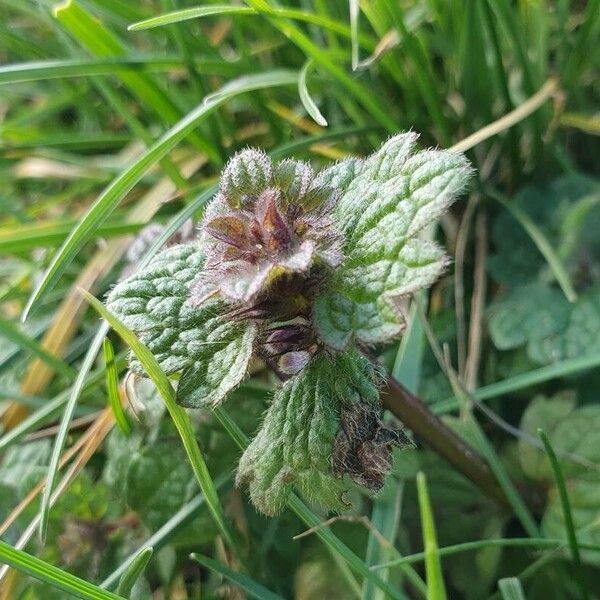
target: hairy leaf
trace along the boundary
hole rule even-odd
[[[332,454],[340,429],[340,417],[343,407],[363,402],[378,407],[378,392],[374,382],[374,373],[367,360],[354,351],[331,355],[319,353],[300,374],[284,383],[276,392],[260,430],[239,461],[237,484],[248,483],[250,496],[256,507],[266,514],[272,515],[281,511],[292,487],[296,486],[306,496],[329,508],[339,510],[348,507],[342,496],[345,486],[341,479],[334,477],[332,470]]]
[[[187,368],[182,374],[177,390],[177,400],[180,405],[195,408],[218,404],[227,394],[240,383],[245,375],[253,350],[253,343],[256,333],[256,326],[251,323],[230,322],[222,324],[217,328],[209,332],[200,344],[205,344],[194,356],[195,360],[193,365]]]
[[[186,406],[197,407],[204,404],[216,404],[243,379],[252,350],[252,343],[256,333],[255,326],[250,322],[239,322],[229,319],[223,313],[225,306],[221,300],[211,300],[195,307],[189,297],[191,287],[198,277],[204,262],[204,256],[195,244],[173,246],[158,254],[147,266],[116,286],[107,299],[107,306],[124,324],[135,332],[139,338],[155,355],[162,369],[168,374],[183,371],[177,396],[178,402]],[[143,373],[142,366],[135,360],[131,360],[132,371]]]
[[[462,155],[446,151],[428,150],[412,154],[417,134],[405,133],[392,138],[378,151],[366,160],[343,194],[334,211],[335,220],[345,233],[345,261],[326,292],[317,297],[315,304],[315,320],[320,337],[332,347],[343,349],[353,335],[367,344],[389,341],[401,333],[405,322],[399,302],[401,298],[433,283],[446,268],[448,261],[442,249],[433,243],[417,238],[418,234],[447,208],[466,184],[470,174],[468,162]]]

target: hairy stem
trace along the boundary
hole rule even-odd
[[[495,501],[502,505],[507,505],[507,500],[487,462],[471,447],[467,444],[437,416],[433,413],[425,403],[406,389],[403,385],[392,376],[387,374],[385,387],[382,394],[383,405],[414,433],[421,438],[437,453],[476,485],[482,492]],[[373,364],[378,365],[377,358],[365,347],[361,345],[361,350]]]

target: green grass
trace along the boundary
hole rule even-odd
[[[600,594],[597,572],[600,525],[597,374],[600,363],[600,252],[600,143],[598,137],[600,3],[494,0],[477,2],[382,0],[349,3],[320,0],[249,0],[244,3],[180,0],[70,0],[64,3],[0,0],[0,493],[0,564],[0,599],[103,598],[129,597],[133,585],[166,597],[214,597],[225,587],[238,587],[255,598],[499,598],[594,597]],[[467,236],[464,254],[422,301],[434,336],[450,364],[461,364],[460,381],[448,381],[427,344],[413,305],[402,344],[376,349],[387,369],[484,454],[510,500],[505,507],[491,502],[417,439],[417,449],[396,452],[394,473],[376,500],[353,489],[351,518],[320,527],[331,516],[295,495],[281,516],[265,519],[232,484],[239,453],[256,430],[276,382],[260,365],[223,410],[187,412],[174,404],[174,386],[132,334],[112,319],[118,338],[75,290],[84,287],[94,308],[111,321],[98,301],[120,279],[130,241],[149,221],[164,225],[143,250],[144,265],[189,218],[198,224],[227,158],[246,145],[260,146],[276,159],[292,156],[320,165],[348,155],[365,155],[396,131],[414,129],[425,146],[450,147],[516,109],[514,123],[478,140],[467,152],[479,176],[469,194],[480,196],[472,220],[465,219],[466,194],[431,234],[453,254],[458,236]],[[567,297],[566,306],[544,306],[505,325],[513,345],[498,347],[487,331],[492,304],[531,282]],[[127,355],[131,350],[144,360],[160,393],[127,373]],[[552,77],[558,85],[535,110],[519,117],[519,108]],[[105,414],[112,430],[93,440],[90,455],[76,446]],[[577,431],[561,430],[565,397],[573,398]],[[509,426],[501,429],[464,399],[477,399]],[[531,415],[534,397],[549,397],[547,412]],[[17,550],[18,540],[29,539],[33,522],[42,533]],[[45,478],[47,483],[29,502],[26,495]],[[20,514],[8,528],[1,524],[17,507]],[[75,446],[71,460],[60,470],[61,457]],[[147,463],[159,451],[165,462]],[[291,539],[311,527],[312,535]]]

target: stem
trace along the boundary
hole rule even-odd
[[[407,427],[424,440],[432,449],[469,479],[483,492],[489,497],[500,504],[506,506],[507,500],[487,462],[470,446],[466,443],[436,415],[429,408],[423,401],[409,391],[390,374],[386,374],[386,386],[383,391],[382,398],[384,407],[402,421]],[[376,366],[380,366],[376,357],[365,347],[361,345],[361,351]]]

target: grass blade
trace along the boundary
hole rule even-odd
[[[131,432],[131,425],[127,416],[123,409],[119,389],[118,374],[115,363],[114,356],[114,350],[112,344],[108,338],[104,338],[103,349],[106,371],[106,383],[108,399],[116,422],[121,431],[128,436]]]
[[[132,24],[128,26],[128,31],[137,31],[179,23],[183,21],[211,16],[244,15],[256,15],[257,11],[250,7],[223,5],[214,5],[212,6],[201,6],[172,11],[167,13],[146,19]]]
[[[525,600],[526,598],[519,579],[515,577],[500,579],[498,583],[499,590],[503,600]]]
[[[178,56],[142,55],[144,56],[123,56],[100,58],[80,58],[31,61],[5,65],[0,65],[0,85],[54,79],[100,75],[119,75],[123,72],[132,71],[164,71],[182,66],[184,60]],[[205,74],[238,75],[243,65],[199,57],[194,59],[194,67]]]
[[[486,400],[524,389],[550,380],[575,374],[596,367],[600,365],[600,353],[593,353],[589,355],[566,360],[532,370],[501,381],[484,386],[473,392],[473,396],[480,401]],[[455,396],[438,402],[431,407],[436,414],[442,414],[450,412],[458,408],[459,403]]]
[[[59,429],[53,447],[48,470],[46,482],[42,496],[40,507],[39,535],[43,543],[45,539],[48,525],[48,520],[52,494],[58,471],[60,459],[69,431],[69,427],[75,410],[76,404],[87,377],[101,348],[108,329],[107,324],[102,324],[98,330],[81,365],[62,414]]]
[[[149,29],[213,15],[246,16],[259,16],[263,13],[309,23],[338,34],[351,40],[353,35],[350,27],[345,23],[328,17],[322,14],[317,14],[293,8],[263,8],[259,10],[249,7],[222,5],[213,6],[201,6],[173,11],[134,23],[127,28],[131,31],[136,31]],[[361,46],[370,51],[374,50],[376,43],[371,37],[360,35],[355,39]]]
[[[589,594],[582,564],[572,512],[564,478],[562,472],[558,459],[549,439],[544,430],[538,428],[538,434],[543,443],[551,465],[556,485],[558,490],[562,508],[566,531],[572,559],[575,566],[577,578],[581,593],[581,599],[586,600],[589,598]]]
[[[302,103],[307,112],[317,124],[323,127],[327,127],[328,125],[327,121],[310,95],[308,90],[306,81],[308,73],[314,64],[312,60],[308,60],[305,64],[299,74],[298,87],[299,96]]]
[[[175,392],[168,378],[160,368],[155,358],[148,348],[126,327],[106,309],[102,303],[86,291],[80,290],[91,305],[106,321],[125,342],[130,348],[156,386],[179,433],[200,488],[204,495],[214,520],[224,539],[233,550],[237,549],[233,536],[228,528],[214,483],[211,477],[195,436],[190,419],[185,411],[177,405],[175,398]]]
[[[30,352],[39,358],[51,367],[57,372],[64,376],[68,381],[72,381],[74,377],[75,371],[62,360],[49,352],[35,339],[26,334],[10,320],[6,319],[0,315],[0,335],[10,340],[20,347]]]
[[[132,589],[136,582],[143,573],[153,554],[153,547],[145,547],[140,550],[121,577],[117,589],[117,594],[126,597],[130,596]]]
[[[276,70],[243,77],[226,84],[219,94],[212,95],[169,130],[158,140],[135,162],[121,173],[100,195],[96,201],[73,230],[53,258],[44,276],[33,292],[24,311],[22,319],[26,319],[28,314],[37,308],[46,294],[52,289],[84,244],[92,237],[99,226],[104,222],[127,192],[131,190],[153,164],[163,157],[193,130],[204,119],[229,99],[240,94],[269,87],[297,84],[297,73],[285,70]]]
[[[447,597],[442,572],[440,559],[438,549],[436,531],[427,486],[425,474],[420,471],[417,475],[417,486],[423,534],[423,539],[425,551],[425,560],[426,576],[428,592],[428,600],[446,600]]]
[[[50,585],[55,588],[73,595],[83,600],[125,600],[123,597],[102,589],[65,571],[51,565],[25,552],[16,549],[0,540],[0,561],[16,569]]]
[[[245,591],[249,596],[258,600],[283,600],[282,597],[274,593],[244,574],[234,571],[225,565],[208,557],[199,554],[193,553],[190,558],[201,565],[212,570],[221,575]]]
[[[203,495],[199,494],[183,506],[164,523],[140,548],[121,563],[100,585],[100,587],[109,589],[113,587],[118,583],[119,579],[127,570],[142,550],[152,547],[156,552],[167,544],[171,539],[194,519],[205,508],[206,502]],[[215,479],[216,490],[220,490],[230,481],[231,475],[221,475]]]
[[[54,8],[54,15],[64,28],[84,47],[92,54],[97,57],[116,57],[126,55],[129,51],[120,40],[96,18],[74,0],[68,0]],[[141,72],[121,72],[120,77],[124,84],[138,99],[142,105],[151,108],[156,115],[167,123],[172,124],[180,120],[182,116],[180,109],[153,79],[149,74]],[[221,164],[219,151],[201,135],[196,131],[192,131],[188,134],[190,140],[200,152],[204,152],[215,164]]]
[[[0,253],[5,254],[23,253],[39,247],[48,248],[58,246],[63,242],[77,222],[72,219],[55,221],[6,227],[0,228]],[[144,226],[139,223],[115,222],[110,221],[98,228],[96,235],[108,238],[121,236],[137,232]]]
[[[502,547],[547,548],[555,550],[567,547],[567,544],[564,540],[560,539],[540,538],[494,538],[456,544],[439,548],[438,552],[440,557],[449,556],[491,547]],[[371,567],[376,570],[425,561],[426,556],[425,552],[420,552],[391,560],[391,561]],[[600,544],[579,543],[580,548],[590,551],[600,552]]]

